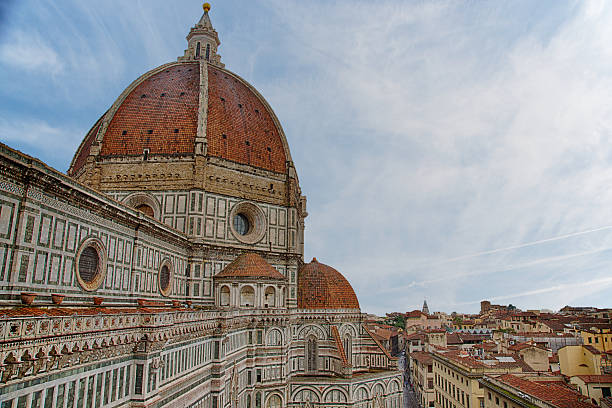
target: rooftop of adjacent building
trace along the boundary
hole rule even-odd
[[[547,383],[530,381],[511,374],[505,374],[493,379],[512,388],[520,392],[549,403],[558,408],[592,408],[596,406],[588,402],[587,398],[565,386],[554,383]]]

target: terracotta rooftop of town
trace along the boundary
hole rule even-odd
[[[612,375],[606,375],[608,374],[604,375],[578,375],[577,377],[581,379],[583,382],[588,383],[605,383],[607,384],[612,383]]]
[[[550,403],[554,406],[561,408],[592,408],[596,406],[586,401],[584,396],[563,386],[553,383],[546,384],[529,381],[510,374],[505,374],[495,379],[511,387],[531,396]]]
[[[433,359],[432,354],[428,352],[422,352],[418,351],[416,352],[410,353],[410,357],[416,360],[420,363],[424,365],[428,365],[432,363]]]
[[[259,255],[254,253],[243,253],[228,265],[221,271],[215,275],[215,278],[238,278],[242,277],[257,278],[264,278],[280,280],[285,280],[286,278]]]
[[[360,309],[357,297],[350,283],[335,269],[327,265],[320,263],[314,258],[311,262],[303,266],[300,270],[298,276],[298,307],[302,309]]]

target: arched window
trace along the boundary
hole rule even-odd
[[[247,395],[246,402],[246,408],[251,408],[251,396],[249,395]]]
[[[356,391],[354,399],[355,407],[360,408],[367,408],[369,404],[367,391],[363,386]]]
[[[229,306],[230,304],[230,290],[228,286],[224,286],[221,288],[220,295],[220,306]]]
[[[210,44],[206,44],[206,52],[205,57],[208,62],[210,59]]]
[[[267,345],[274,346],[278,346],[282,345],[282,335],[280,331],[276,329],[273,329],[268,332],[266,340]]]
[[[150,206],[145,204],[141,204],[141,205],[136,206],[136,210],[143,213],[148,216],[153,217],[154,217],[154,210]]]
[[[352,355],[352,338],[351,336],[348,332],[346,335],[345,333],[343,344],[346,355],[348,361],[352,366],[352,360],[353,362]]]
[[[200,56],[200,49],[201,47],[200,42],[198,42],[196,48],[196,58],[199,58]]]
[[[254,289],[250,286],[245,286],[241,289],[240,296],[240,306],[245,307],[253,307],[255,303],[255,294]]]
[[[269,286],[265,289],[264,300],[264,307],[275,307],[276,305],[276,301],[275,296],[276,298],[276,292],[274,287]]]
[[[281,399],[277,394],[274,394],[268,399],[267,408],[281,408]]]
[[[328,391],[326,395],[325,396],[325,402],[330,402],[332,403],[337,402],[342,403],[346,403],[347,401],[345,394],[342,391],[335,389],[334,390]]]
[[[306,372],[316,372],[318,367],[317,365],[318,353],[318,346],[316,337],[312,336],[309,336],[306,341],[305,360],[306,361],[305,368]]]
[[[261,392],[257,392],[256,397],[256,402],[255,404],[256,408],[261,408]]]

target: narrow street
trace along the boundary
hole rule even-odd
[[[402,371],[403,375],[403,408],[418,408],[420,407],[417,401],[416,395],[411,387],[410,383],[409,372],[406,367],[407,360],[404,352],[399,356],[398,363],[398,368]]]

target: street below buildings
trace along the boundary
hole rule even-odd
[[[398,359],[398,368],[402,371],[403,375],[403,408],[420,408],[420,405],[418,404],[416,396],[410,382],[410,373],[406,366],[407,360],[405,353],[406,352],[402,352]]]

